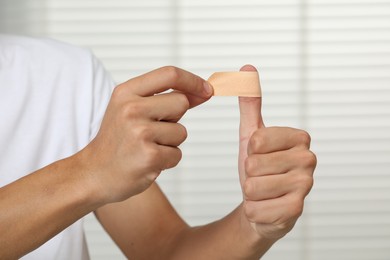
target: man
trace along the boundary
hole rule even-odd
[[[316,158],[309,149],[310,136],[302,130],[280,127],[265,128],[261,116],[261,98],[239,98],[240,115],[239,174],[244,200],[232,213],[220,220],[200,227],[189,227],[177,214],[154,181],[164,169],[175,167],[182,157],[178,147],[186,138],[186,128],[178,122],[188,109],[206,102],[213,95],[212,87],[203,79],[189,72],[170,66],[164,67],[129,80],[112,89],[113,84],[98,61],[84,50],[50,40],[40,40],[17,37],[0,36],[1,127],[0,136],[0,218],[0,259],[16,259],[23,256],[27,259],[88,259],[80,218],[93,211],[100,222],[127,257],[133,259],[258,259],[279,239],[291,230],[303,209],[304,199],[312,187]],[[254,71],[254,67],[245,65],[241,70]]]

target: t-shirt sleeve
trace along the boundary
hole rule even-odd
[[[116,84],[109,73],[105,69],[100,61],[94,56],[92,56],[93,68],[93,83],[92,117],[90,131],[90,141],[94,138],[98,132],[104,115],[111,96],[113,90]]]

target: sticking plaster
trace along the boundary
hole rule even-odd
[[[261,88],[259,79],[258,72],[254,71],[242,71],[238,72],[218,72],[214,73],[209,77],[207,81],[213,86],[215,96],[233,96],[256,97],[261,97]]]

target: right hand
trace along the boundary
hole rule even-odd
[[[178,147],[186,138],[187,134],[184,126],[177,123],[187,110],[208,100],[212,94],[212,89],[205,91],[205,80],[188,72],[174,67],[168,66],[153,71],[125,82],[115,88],[103,119],[101,127],[95,139],[84,149],[79,154],[79,159],[85,167],[89,181],[96,187],[106,203],[124,200],[147,189],[159,175],[162,170],[175,167],[181,159],[181,152]],[[176,91],[168,93],[158,94],[172,88]]]

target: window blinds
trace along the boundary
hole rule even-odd
[[[263,259],[319,260],[323,259],[384,260],[390,257],[390,0],[276,0],[272,1],[256,0],[239,1],[235,0],[106,1],[100,0],[69,1],[51,0],[0,0],[1,26],[3,31],[51,37],[91,48],[118,82],[167,64],[182,67],[206,78],[214,71],[237,70],[244,64],[251,63],[259,69],[263,91],[263,115],[266,125],[285,125],[307,129],[312,135],[312,148],[318,156],[318,165],[315,176],[315,185],[307,200],[304,213],[293,231],[275,245]],[[182,148],[184,157],[177,168],[163,173],[158,181],[181,215],[192,225],[199,225],[222,217],[240,203],[241,195],[237,175],[238,107],[236,98],[214,97],[209,103],[188,112],[182,122],[188,128],[189,136]],[[92,259],[120,259],[124,258],[100,228],[92,216],[85,220]]]

